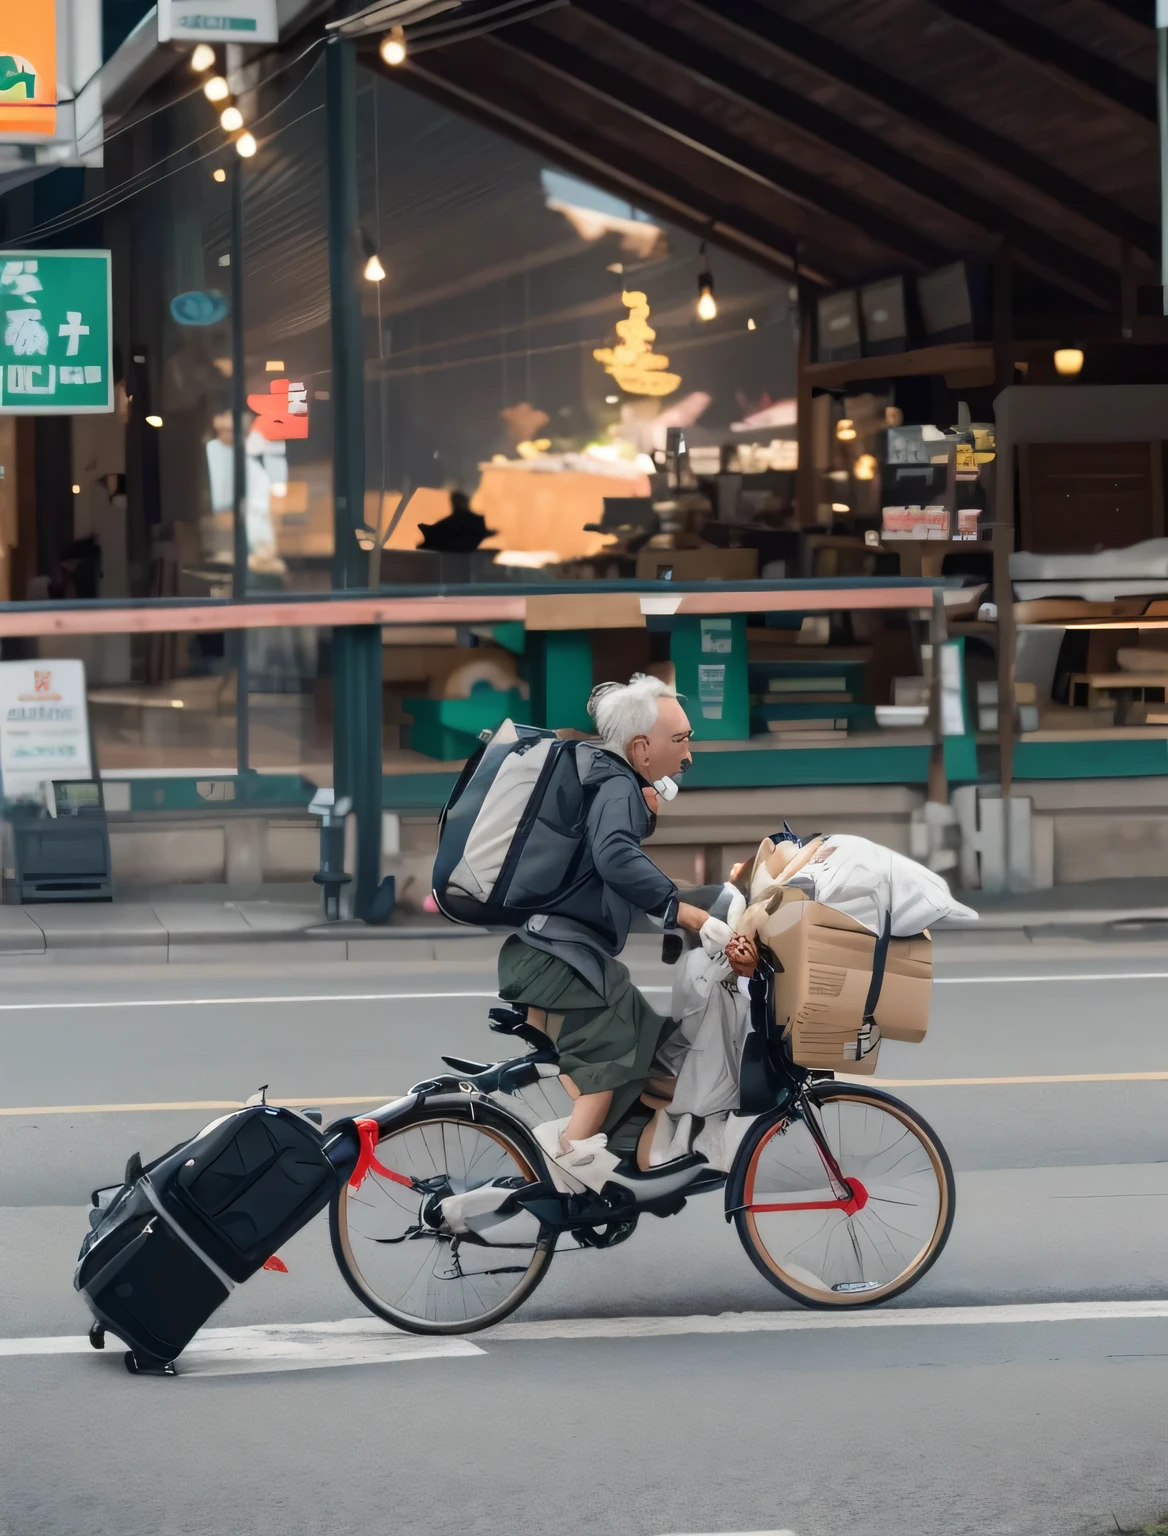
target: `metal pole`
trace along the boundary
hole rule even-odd
[[[364,401],[364,335],[359,295],[362,270],[357,180],[356,46],[335,35],[326,47],[328,153],[329,249],[332,342],[332,389],[334,432],[334,589],[364,587],[367,573],[355,532],[364,522],[365,440]]]
[[[246,350],[243,281],[243,160],[237,156],[231,170],[231,221],[230,244],[232,346],[233,497],[233,597],[239,601],[247,596],[249,545],[247,527],[247,476],[246,443],[243,418],[246,406]],[[248,636],[247,630],[237,630],[233,638],[236,670],[236,717],[237,775],[250,770]]]
[[[353,44],[335,35],[326,47],[329,251],[332,340],[332,389],[334,429],[334,589],[362,588],[368,580],[368,563],[356,539],[356,530],[364,524],[365,444],[364,334],[360,298],[362,265],[357,180],[356,54]],[[381,877],[382,673],[380,629],[374,625],[334,630],[334,786],[337,799],[351,797],[357,830],[357,860],[354,913],[361,920],[370,917]]]
[[[1168,0],[1156,0],[1157,54],[1157,85],[1160,150],[1163,312],[1168,316]]]

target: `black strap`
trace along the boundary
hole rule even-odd
[[[891,934],[891,915],[889,911],[886,915],[882,932],[877,938],[874,947],[872,977],[864,1009],[863,1020],[864,1024],[875,1024],[874,1013],[879,1001],[883,983]]]

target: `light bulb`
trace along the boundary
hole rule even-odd
[[[386,272],[377,253],[373,253],[368,259],[364,268],[364,276],[367,281],[374,282],[382,282],[386,276]]]
[[[243,127],[244,123],[243,115],[237,106],[231,104],[221,113],[220,120],[221,126],[225,132],[234,133]]]
[[[227,81],[224,77],[217,75],[207,80],[204,86],[204,94],[210,102],[215,103],[225,100],[230,94],[230,88]]]
[[[81,491],[81,486],[78,484],[72,484],[72,495],[79,495]]]
[[[857,435],[854,423],[851,419],[843,418],[836,424],[836,436],[838,441],[852,441],[856,439]]]
[[[407,46],[403,28],[399,25],[394,27],[381,42],[380,49],[380,55],[383,61],[390,67],[397,67],[405,62],[407,55]]]
[[[697,316],[703,321],[709,321],[716,318],[718,311],[714,295],[709,287],[703,287],[697,306]]]
[[[194,50],[191,57],[191,67],[194,72],[201,73],[212,67],[215,62],[215,54],[213,48],[205,43],[200,43]]]
[[[755,320],[753,318],[749,318],[747,324],[748,331],[755,331],[757,328]]]
[[[1081,350],[1073,348],[1064,348],[1054,351],[1054,363],[1056,371],[1060,376],[1070,377],[1078,375],[1082,369],[1084,362],[1084,355]]]
[[[853,466],[853,474],[857,480],[870,481],[875,478],[878,467],[878,462],[874,456],[866,453],[859,456]]]
[[[146,423],[152,427],[158,429],[163,426],[163,418],[155,414],[150,414],[145,417]]]
[[[226,170],[222,168],[217,168],[212,172],[213,180],[218,183],[224,183],[227,178]]]
[[[249,158],[255,155],[257,148],[257,143],[253,135],[249,132],[243,132],[235,142],[235,146],[239,155],[244,158]]]

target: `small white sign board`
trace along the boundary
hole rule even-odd
[[[276,0],[158,0],[158,36],[160,42],[206,42],[214,44],[263,44],[279,42],[279,28]]]
[[[84,662],[72,660],[0,662],[0,787],[5,798],[39,797],[46,780],[85,780],[94,778],[89,727]]]

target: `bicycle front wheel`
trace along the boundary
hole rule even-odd
[[[928,1124],[900,1101],[876,1089],[829,1083],[810,1088],[805,1101],[853,1195],[842,1200],[807,1121],[798,1117],[759,1123],[739,1153],[745,1161],[740,1203],[735,1218],[738,1234],[753,1263],[769,1281],[791,1298],[811,1307],[852,1308],[887,1301],[912,1287],[936,1261],[950,1233],[955,1207],[954,1179],[948,1156]]]
[[[377,1161],[396,1178],[371,1169],[356,1190],[346,1183],[330,1207],[330,1227],[335,1258],[350,1288],[370,1310],[398,1328],[421,1334],[456,1334],[479,1330],[500,1321],[525,1301],[544,1276],[553,1255],[556,1234],[526,1212],[511,1217],[489,1245],[435,1227],[424,1215],[432,1191],[440,1185],[458,1193],[506,1179],[518,1186],[539,1179],[520,1140],[501,1124],[487,1124],[481,1108],[473,1120],[454,1109],[422,1109],[411,1120],[389,1130],[377,1144]]]

